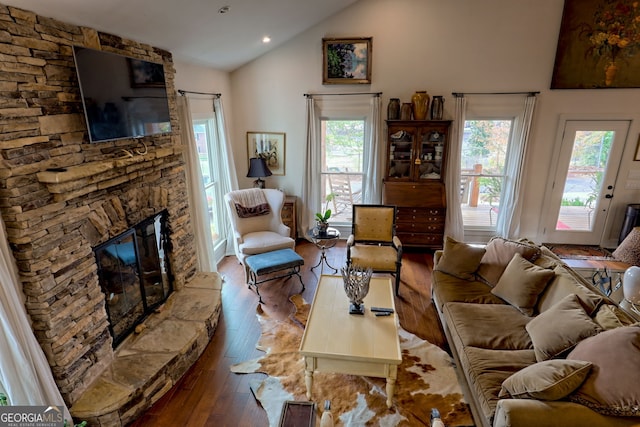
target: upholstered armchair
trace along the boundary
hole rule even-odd
[[[281,213],[284,202],[284,193],[274,189],[247,189],[234,191],[225,195],[227,210],[233,229],[234,248],[237,259],[243,266],[245,270],[245,280],[248,280],[248,269],[244,261],[247,256],[288,248],[295,249],[295,240],[290,237],[290,228],[282,223]]]
[[[353,205],[352,232],[347,241],[347,263],[364,267],[371,267],[374,272],[388,272],[395,276],[395,293],[399,295],[399,290],[402,260],[402,245],[400,240],[395,234],[396,207],[381,205]]]

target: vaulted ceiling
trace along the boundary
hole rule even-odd
[[[352,0],[105,0],[0,0],[3,4],[27,10],[68,23],[92,28],[168,50],[173,53],[174,59],[203,65],[226,71],[231,71],[274,48],[357,1]],[[266,44],[261,41],[267,35],[272,41]],[[219,12],[225,7],[229,7],[226,13]]]

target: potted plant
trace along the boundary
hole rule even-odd
[[[318,212],[315,214],[316,222],[316,227],[319,235],[327,234],[328,225],[329,227],[328,221],[331,216],[332,212],[328,207],[330,202],[334,200],[335,194],[330,192],[325,198],[325,207],[323,212]]]

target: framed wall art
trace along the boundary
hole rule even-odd
[[[640,88],[640,19],[640,7],[636,0],[565,0],[562,21],[558,41],[551,85],[551,89]]]
[[[323,84],[371,84],[371,76],[372,37],[365,38],[323,38]]]
[[[286,135],[282,132],[263,132],[252,131],[247,132],[248,158],[252,158],[259,157],[264,158],[269,168],[273,175],[285,175],[285,151]]]

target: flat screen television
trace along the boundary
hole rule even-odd
[[[96,142],[139,137],[167,132],[171,132],[169,109],[163,64],[146,61],[108,52],[77,46],[73,46],[74,56],[90,141]]]

